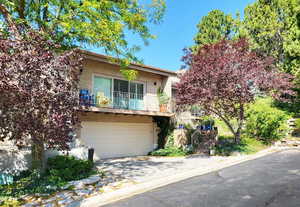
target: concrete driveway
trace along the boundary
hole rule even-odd
[[[106,207],[192,207],[280,207],[284,206],[289,207],[300,207],[300,150],[287,150],[281,152],[275,153],[265,157],[247,162],[215,172],[205,175],[192,178],[144,193],[112,204],[106,205]],[[187,160],[178,160],[173,162],[169,161],[167,166],[159,162],[157,165],[153,164],[152,167],[164,166],[166,169],[168,166],[173,170],[177,170],[182,163],[190,163],[184,166],[192,167],[192,163],[197,164],[197,158],[192,158],[191,161]]]
[[[203,155],[193,155],[186,157],[150,157],[152,156],[139,157],[112,159],[103,160],[97,163],[96,164],[97,168],[105,171],[108,177],[116,177],[121,180],[124,179],[132,181],[137,183],[144,182],[170,175],[171,174],[181,173],[185,171],[189,171],[194,169],[205,168],[213,164],[220,163],[224,161],[231,160],[236,160],[241,159],[242,156],[225,157],[217,156],[213,156],[211,157]]]

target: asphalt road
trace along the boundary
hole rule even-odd
[[[160,188],[111,204],[104,207],[300,207],[300,150],[288,150],[277,153],[255,160],[250,161],[209,174],[192,178]]]

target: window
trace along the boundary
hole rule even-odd
[[[93,90],[95,101],[96,106],[104,107],[107,106],[111,106],[112,100],[112,79],[108,78],[101,77],[95,76],[94,79],[94,85]]]
[[[130,83],[130,94],[132,97],[133,98],[143,99],[143,95],[144,91],[143,84],[137,83]]]
[[[144,106],[143,98],[144,96],[144,88],[143,84],[137,83],[132,83],[131,81],[130,86],[130,93],[129,108],[135,110],[143,110]]]

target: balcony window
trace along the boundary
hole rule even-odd
[[[94,76],[94,85],[93,90],[95,98],[96,106],[101,107],[112,107],[117,109],[144,110],[144,85],[140,83],[131,82],[124,80]]]
[[[108,78],[101,77],[95,76],[94,79],[93,86],[94,84],[93,90],[95,102],[95,105],[101,107],[111,107],[112,105],[112,79]]]
[[[130,108],[134,110],[142,110],[144,108],[143,95],[144,91],[143,84],[137,83],[130,82],[130,91],[129,108]]]

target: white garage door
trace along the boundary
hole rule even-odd
[[[85,145],[91,147],[95,149],[96,156],[102,158],[123,157],[128,156],[145,155],[149,152],[153,150],[154,145],[153,132],[153,123],[144,124],[146,123],[119,123],[97,122],[82,122],[81,137]]]

